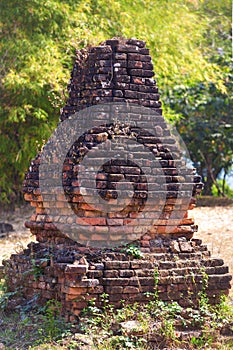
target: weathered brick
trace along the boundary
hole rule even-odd
[[[112,286],[108,287],[107,285],[106,289],[105,287],[106,293],[111,294],[121,294],[123,291],[123,287],[118,285],[119,286]]]
[[[124,278],[103,278],[103,282],[102,282],[104,286],[125,286],[129,284],[129,280]]]
[[[140,286],[139,289],[141,293],[145,293],[149,292],[150,293],[154,293],[155,291],[155,290],[154,286],[150,285],[152,286],[145,285],[144,286]]]
[[[134,45],[128,45],[120,44],[116,47],[116,51],[119,52],[120,52],[129,53],[127,52],[135,53],[139,52],[139,50],[138,46]]]
[[[119,275],[119,271],[117,270],[106,270],[108,271],[104,271],[104,277],[109,278],[117,278]]]
[[[153,286],[155,285],[155,281],[153,277],[140,277],[139,279],[139,283],[142,287],[144,285]]]
[[[152,262],[146,261],[136,260],[132,260],[130,263],[132,269],[151,269],[155,266],[154,265]]]
[[[86,278],[86,279],[79,280],[71,282],[67,282],[67,286],[72,287],[95,287],[99,285],[99,280],[97,279],[93,279],[95,278],[90,279]]]
[[[122,277],[130,277],[134,276],[135,272],[131,270],[119,270],[119,276]]]
[[[87,288],[83,287],[74,287],[62,286],[61,290],[62,292],[63,293],[73,295],[77,295],[75,296],[79,295],[84,294],[87,292]]]
[[[138,288],[134,286],[126,286],[125,288],[124,286],[123,293],[131,293],[129,294],[134,293],[139,293],[139,288]]]
[[[139,277],[143,277],[154,276],[154,269],[141,269],[143,270],[138,269],[136,270],[135,271],[136,275]]]
[[[232,276],[229,274],[225,274],[223,275],[210,275],[208,279],[208,284],[214,284],[219,283],[223,284],[226,283],[227,285],[230,280],[231,282]]]
[[[104,291],[104,289],[102,285],[98,285],[100,286],[92,287],[88,287],[88,293],[97,294],[102,294]]]
[[[121,218],[116,218],[112,219],[107,219],[107,225],[112,226],[122,226],[123,224],[123,219]]]
[[[229,272],[229,268],[226,266],[222,266],[218,267],[206,267],[205,269],[205,273],[209,274],[207,275],[212,275],[217,274],[215,275],[223,274],[227,274]]]
[[[128,261],[105,261],[105,268],[109,270],[110,269],[129,269],[130,265],[130,262]]]
[[[212,259],[204,260],[201,261],[202,265],[208,267],[223,266],[224,262],[222,259],[218,258],[210,258]]]
[[[99,270],[91,270],[93,271],[88,271],[87,277],[90,278],[101,278],[103,275],[103,271]]]
[[[159,264],[160,268],[163,269],[171,269],[175,267],[176,267],[176,263],[171,261],[160,261]]]
[[[88,266],[86,265],[75,265],[67,264],[65,268],[65,273],[68,274],[78,274],[82,275],[87,273],[88,269]]]
[[[181,252],[193,252],[193,248],[189,242],[179,242],[179,245]]]
[[[115,59],[118,60],[127,60],[127,54],[125,53],[118,53],[118,51],[115,55]]]
[[[139,69],[143,67],[142,61],[138,61],[134,60],[135,61],[128,61],[128,68],[139,68]]]

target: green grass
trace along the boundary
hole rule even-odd
[[[122,300],[122,308],[115,310],[108,300],[108,294],[102,294],[102,308],[97,307],[94,299],[90,301],[88,307],[84,309],[80,317],[80,321],[78,325],[67,324],[61,316],[61,304],[55,300],[49,300],[45,306],[40,307],[35,303],[31,308],[27,305],[16,308],[14,313],[9,314],[4,307],[7,294],[2,287],[1,300],[4,300],[0,309],[0,343],[4,344],[6,350],[26,349],[30,350],[55,349],[66,349],[73,350],[78,349],[113,350],[130,349],[145,350],[153,349],[149,345],[149,338],[156,335],[156,349],[162,349],[166,347],[170,349],[214,349],[229,350],[233,348],[233,337],[221,337],[219,331],[224,327],[233,332],[233,307],[228,298],[224,297],[218,305],[212,307],[209,303],[203,290],[199,297],[199,308],[190,308],[183,309],[177,302],[167,303],[159,300],[156,292],[150,296],[150,300],[144,306],[137,303],[129,306]],[[182,331],[186,331],[191,329],[200,332],[192,335],[187,341],[181,339]]]

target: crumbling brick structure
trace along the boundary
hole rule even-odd
[[[154,76],[151,58],[144,42],[135,39],[125,40],[111,39],[98,46],[78,51],[68,87],[69,97],[61,113],[62,123],[75,113],[95,105],[99,106],[99,112],[93,120],[93,128],[80,137],[69,150],[63,164],[63,186],[66,200],[77,217],[77,225],[80,218],[92,227],[90,238],[98,248],[89,246],[85,235],[79,234],[77,241],[65,234],[56,225],[63,216],[69,220],[69,212],[65,206],[64,197],[57,194],[53,197],[54,207],[58,209],[58,215],[50,218],[39,184],[39,170],[41,153],[32,161],[24,182],[25,199],[36,208],[36,212],[26,224],[37,239],[38,243],[32,243],[22,253],[13,255],[5,264],[9,291],[17,287],[21,289],[23,298],[27,300],[37,295],[41,303],[52,298],[60,300],[67,320],[74,321],[90,299],[95,298],[98,305],[102,303],[100,295],[104,292],[109,294],[110,302],[119,307],[121,300],[144,302],[149,301],[146,292],[154,292],[156,287],[162,300],[175,300],[184,306],[197,304],[198,293],[203,287],[203,273],[208,275],[207,295],[212,303],[218,302],[220,295],[228,293],[231,277],[222,260],[211,258],[209,252],[199,239],[193,239],[193,234],[197,228],[192,219],[188,217],[188,210],[194,208],[197,194],[203,189],[200,179],[193,169],[187,169],[181,158],[177,145],[162,115],[160,98]],[[94,209],[85,199],[85,194],[80,193],[80,185],[77,180],[78,166],[89,149],[113,138],[116,128],[102,121],[101,117],[110,103],[118,108],[117,103],[134,105],[127,109],[135,123],[125,131],[125,126],[119,125],[118,136],[127,137],[132,134],[138,143],[144,145],[158,161],[163,173],[165,181],[157,191],[163,194],[162,200],[152,201],[148,210],[143,211],[148,198],[148,179],[151,174],[145,174],[130,158],[126,162],[119,159],[105,164],[97,176],[96,184],[100,195],[106,200],[113,199],[116,194],[116,185],[123,180],[134,186],[133,201],[119,212],[109,212],[104,216],[100,209]],[[121,247],[100,249],[104,233],[110,242],[115,239],[118,243],[124,238],[121,233],[118,240],[117,231],[122,232],[122,227],[126,236],[137,242],[144,257],[137,260]],[[141,113],[135,106],[145,107],[152,113],[154,129],[152,133],[139,127]],[[159,217],[151,224],[150,218],[154,212],[159,212]],[[159,275],[158,285],[155,287],[154,271]],[[149,166],[150,172],[156,174],[156,170]],[[143,214],[137,222],[139,213]],[[189,192],[191,179],[191,197]],[[70,223],[75,224],[70,217]]]

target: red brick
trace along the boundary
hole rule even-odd
[[[36,207],[36,213],[39,214],[46,214],[46,210],[43,208]]]
[[[120,218],[120,219],[126,217],[127,217],[128,214],[126,213],[120,212],[116,212],[114,213],[108,213],[108,217],[111,219]]]
[[[24,195],[24,199],[27,201],[33,201],[34,200],[34,196],[32,194],[26,193]]]
[[[65,269],[65,273],[68,274],[78,274],[83,275],[81,274],[86,274],[88,270],[88,265],[77,265],[67,264],[66,268]]]
[[[194,223],[194,219],[192,218],[183,218],[185,219],[181,220],[180,224],[183,225],[193,225]]]
[[[117,218],[113,219],[107,219],[107,225],[114,226],[122,226],[123,224],[123,219]]]
[[[157,288],[158,292],[162,292],[162,293],[167,291],[167,286],[158,286]]]
[[[81,203],[79,207],[84,210],[93,210],[93,207],[86,203]]]
[[[108,238],[105,234],[104,232],[103,235],[93,234],[91,236],[91,240],[92,242],[97,241],[106,241],[107,237]]]
[[[107,226],[95,226],[95,232],[98,233],[103,233],[101,234],[105,233],[104,234],[108,233],[109,229]]]
[[[125,236],[122,234],[123,235],[117,234],[119,235],[114,234],[110,234],[109,239],[112,241],[117,241],[121,242],[124,241]]]
[[[103,218],[97,217],[99,218],[85,218],[85,221],[90,225],[95,225],[102,226],[106,225],[106,220],[107,219]]]
[[[79,225],[83,225],[87,226],[90,224],[88,223],[86,218],[77,217],[76,219],[76,223]],[[94,232],[94,229],[93,230]]]
[[[86,294],[87,292],[87,288],[83,287],[74,287],[62,286],[61,290],[62,292],[63,293],[71,295],[75,295],[77,296],[82,294]]]

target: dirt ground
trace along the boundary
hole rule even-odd
[[[1,237],[0,233],[0,266],[3,260],[9,258],[12,253],[16,253],[27,247],[27,244],[31,242],[34,238],[31,234],[29,229],[25,228],[24,224],[30,217],[34,213],[34,209],[29,206],[24,206],[20,208],[16,208],[15,211],[0,211],[0,223],[4,222],[5,223],[10,223],[13,227],[14,231],[8,233],[5,237]]]
[[[198,231],[195,235],[195,237],[202,239],[204,244],[206,243],[213,257],[220,257],[224,259],[225,264],[229,266],[230,272],[233,276],[233,206],[227,206],[225,207],[217,206],[215,207],[198,207],[190,212],[190,216],[194,217],[196,224],[198,224]],[[231,290],[231,294],[233,297],[233,290]],[[233,281],[232,284],[233,287]]]
[[[194,237],[202,239],[204,243],[206,243],[213,256],[218,257],[222,257],[224,260],[226,265],[228,265],[232,274],[233,274],[233,208],[232,204],[227,206],[203,207],[198,207],[191,211],[189,216],[194,218],[199,227],[198,231]],[[10,232],[6,237],[0,239],[0,265],[2,260],[8,258],[13,253],[19,252],[22,248],[26,247],[29,242],[36,239],[30,234],[30,231],[24,227],[24,222],[29,219],[31,214],[33,213],[33,208],[26,206],[21,208],[17,208],[15,212],[0,212],[0,222],[4,222],[11,223],[14,228],[14,232]]]

